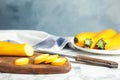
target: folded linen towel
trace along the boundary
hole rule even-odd
[[[57,51],[62,49],[67,45],[65,44],[69,43],[69,41],[62,37],[58,37],[50,35],[48,38],[43,41],[40,42],[33,46],[34,49],[39,50],[44,50],[53,51]]]
[[[25,30],[0,30],[0,40],[8,41],[8,42],[23,43],[28,43],[32,45],[35,50],[39,50],[54,51],[58,51],[62,49],[69,43],[70,43],[70,39],[71,38],[67,39],[63,37],[60,37],[52,35],[42,31]]]

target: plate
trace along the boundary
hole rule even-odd
[[[73,39],[71,42],[73,46],[79,50],[80,50],[91,53],[96,54],[103,54],[116,55],[120,54],[120,49],[118,50],[102,50],[92,49],[80,47],[74,44],[74,43]]]

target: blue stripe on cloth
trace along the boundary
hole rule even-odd
[[[56,40],[58,46],[61,46],[65,41],[65,39],[61,37]]]
[[[55,45],[55,40],[52,39],[54,38],[49,37],[49,38],[33,46],[34,49],[41,48],[50,48]]]
[[[5,40],[3,41],[14,43],[19,43],[13,40]]]

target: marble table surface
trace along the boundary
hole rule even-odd
[[[110,68],[97,66],[84,64],[77,63],[73,63],[74,61],[74,59],[67,58],[71,61],[72,68],[70,72],[62,74],[21,74],[5,73],[0,73],[0,80],[120,80],[120,70],[119,68],[115,69],[114,67],[114,69]],[[74,55],[79,55],[77,54],[91,56],[93,57],[104,58],[117,61],[120,62],[120,55],[114,56],[109,56],[109,55],[105,57],[103,56],[105,55],[99,55],[91,54],[86,52],[75,50],[71,50],[66,49],[59,51],[59,52],[63,54]]]

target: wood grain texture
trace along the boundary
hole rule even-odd
[[[19,57],[12,57],[0,56],[0,72],[7,73],[11,73],[26,74],[55,74],[66,73],[70,71],[71,69],[71,65],[69,61],[67,59],[67,61],[64,65],[60,66],[54,66],[50,64],[44,64],[44,63],[36,65],[37,64],[33,64],[34,58],[39,55],[43,53],[37,53],[35,52],[34,56],[30,57],[29,56],[30,60],[29,64],[20,66],[15,65],[14,62],[17,58],[21,58]],[[60,57],[62,57],[61,55]]]

